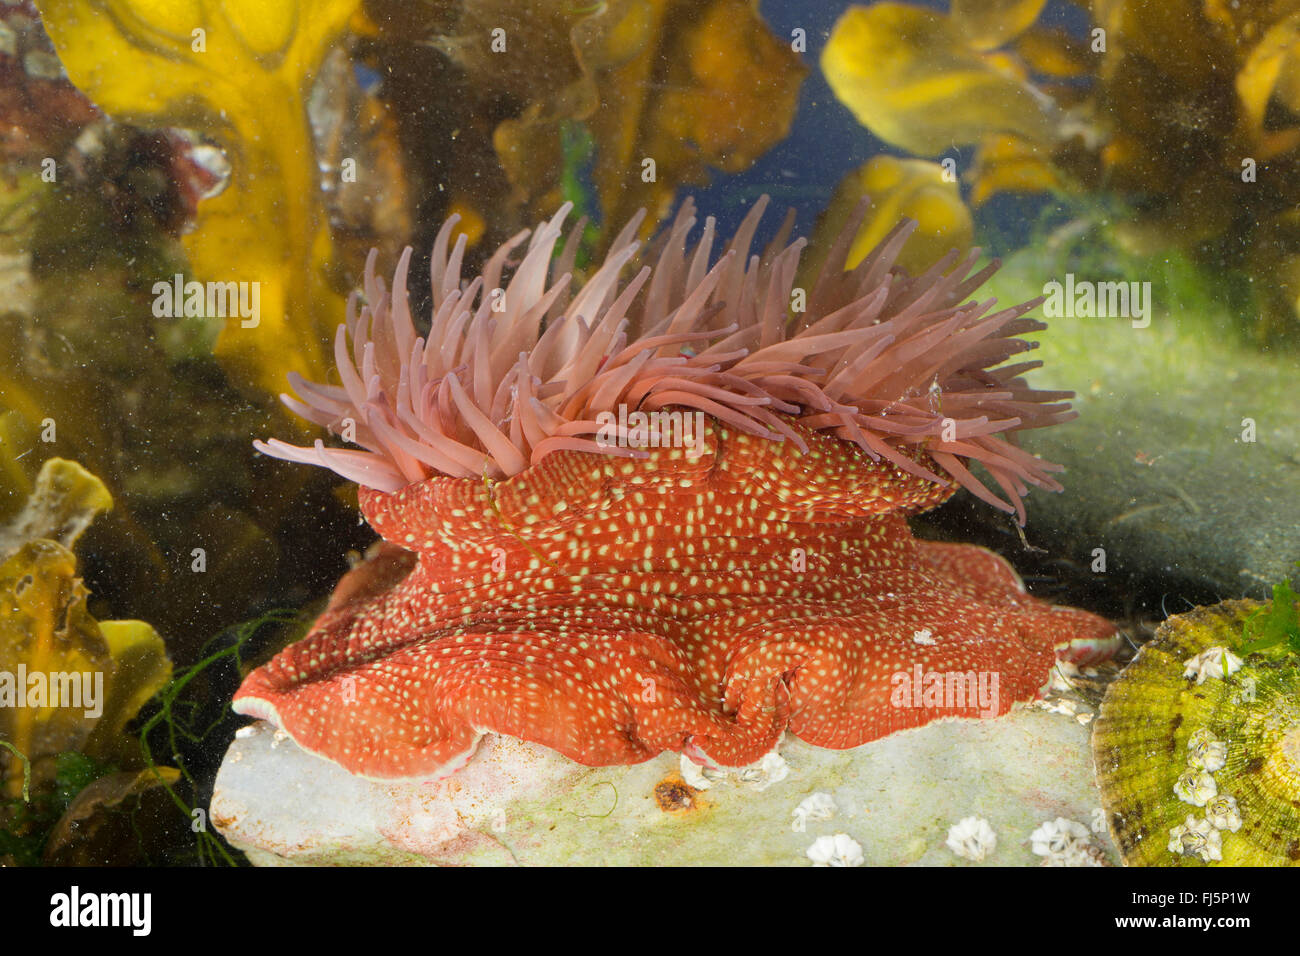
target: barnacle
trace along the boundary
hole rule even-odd
[[[988,821],[980,817],[970,816],[963,819],[949,828],[945,845],[957,856],[975,862],[981,862],[996,849],[997,837]]]
[[[1168,851],[1184,857],[1198,858],[1205,863],[1222,861],[1222,834],[1206,819],[1188,815],[1183,823],[1171,828],[1169,836]]]
[[[844,833],[839,833],[832,836],[819,836],[806,851],[806,855],[815,867],[852,867],[861,866],[865,863],[861,845]]]

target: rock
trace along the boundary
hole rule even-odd
[[[1075,389],[1078,421],[1026,434],[1025,448],[1065,466],[1063,494],[1032,492],[1027,501],[1029,542],[1050,552],[1046,559],[1025,552],[1007,518],[964,496],[935,514],[944,536],[978,540],[1010,558],[1031,582],[1041,572],[1068,584],[1062,600],[1118,617],[1138,609],[1160,616],[1233,596],[1265,597],[1273,583],[1289,576],[1300,553],[1300,418],[1295,397],[1297,358],[1244,345],[1225,317],[1213,315],[1214,300],[1156,284],[1149,327],[1136,329],[1128,318],[1050,318],[1034,357],[1045,364],[1031,379],[1037,387]],[[990,285],[1001,301],[1019,301],[1041,293],[1044,281],[1062,278],[1062,271],[1032,249],[1013,257]],[[1145,267],[1130,265],[1121,270],[1130,279],[1152,277]],[[1106,571],[1092,571],[1098,549],[1104,550]]]
[[[1088,823],[1100,803],[1089,756],[1088,729],[1073,716],[1030,706],[995,720],[943,720],[848,751],[825,750],[788,738],[779,750],[786,766],[748,783],[731,774],[699,790],[682,777],[678,756],[668,754],[632,767],[584,768],[540,746],[489,734],[465,769],[431,785],[366,781],[301,750],[283,733],[260,721],[242,731],[227,753],[216,781],[210,817],[224,836],[258,865],[314,864],[589,865],[809,865],[806,851],[819,837],[846,834],[861,847],[866,865],[968,865],[944,846],[949,826],[972,813],[987,819],[998,834],[998,845],[983,865],[1035,865],[1027,837],[1041,822],[1063,816]],[[830,793],[836,808],[828,820],[812,812],[796,830],[794,809],[815,792]],[[1095,837],[1112,854],[1107,837]]]

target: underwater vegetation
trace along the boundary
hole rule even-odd
[[[821,216],[811,239],[807,261],[801,265],[802,276],[815,276],[824,264],[824,254],[865,199],[872,204],[850,246],[844,264],[846,268],[854,268],[903,219],[913,220],[917,225],[898,253],[898,264],[912,274],[922,274],[953,249],[965,251],[972,247],[974,230],[971,214],[961,196],[956,177],[949,177],[938,163],[882,155],[874,157],[842,178]]]
[[[501,122],[486,132],[519,204],[527,199],[553,209],[563,165],[562,124],[584,123],[596,146],[591,176],[605,216],[621,219],[643,205],[653,210],[647,230],[667,211],[678,183],[700,181],[706,167],[741,170],[787,133],[802,72],[795,54],[771,36],[749,2],[717,0],[700,10],[681,2],[577,4],[473,2],[414,5],[414,14],[348,0],[224,0],[167,7],[130,0],[50,0],[40,5],[46,26],[72,84],[114,119],[144,127],[181,127],[219,148],[228,168],[223,190],[203,201],[182,241],[191,272],[201,281],[251,283],[258,290],[257,315],[229,314],[215,342],[215,353],[235,384],[275,394],[286,370],[321,379],[327,367],[329,333],[342,319],[343,291],[361,263],[338,262],[336,226],[347,227],[347,183],[368,181],[370,193],[402,193],[401,147],[419,151],[402,112],[346,120],[364,126],[349,142],[378,136],[390,147],[364,156],[340,155],[338,110],[347,107],[347,59],[329,56],[349,43],[365,48],[360,57],[385,73],[401,72],[403,63],[387,61],[389,31],[418,36],[460,67],[479,107],[490,101]],[[453,202],[485,219],[494,197],[472,195],[451,176]],[[409,217],[398,208],[377,214],[397,232],[409,228]],[[324,144],[314,137],[313,112],[319,128],[337,120]],[[380,100],[362,99],[373,112]]]
[[[219,666],[229,658],[236,662],[260,629],[293,622],[293,613],[269,612],[245,623],[202,649],[199,661],[175,675],[161,635],[142,620],[96,620],[88,610],[89,597],[73,551],[91,524],[115,505],[103,483],[75,462],[47,459],[20,511],[1,514],[0,539],[0,865],[92,865],[152,861],[231,863],[235,861],[190,803],[204,788],[190,768],[221,743],[218,732],[230,713],[223,699],[212,700],[212,683],[220,683]],[[154,748],[166,756],[167,766],[153,759]]]
[[[172,675],[161,636],[145,621],[96,621],[87,610],[87,591],[78,575],[74,546],[90,523],[113,504],[103,484],[75,463],[55,458],[46,461],[24,506],[0,532],[0,861],[32,862],[36,852],[55,858],[80,852],[77,845],[93,843],[103,824],[96,813],[179,778],[174,768],[146,766],[125,726]]]
[[[195,130],[219,146],[231,168],[225,190],[199,204],[193,229],[182,238],[191,271],[202,281],[254,283],[259,292],[258,315],[229,315],[215,342],[216,353],[236,382],[274,392],[286,368],[314,375],[324,374],[325,356],[321,344],[342,316],[342,301],[327,283],[332,241],[318,181],[307,104],[310,81],[358,6],[358,0],[304,0],[292,3],[242,2],[157,4],[141,0],[49,0],[40,4],[44,23],[72,83],[112,118],[144,127],[175,126]]]
[[[954,1],[947,13],[897,2],[851,7],[837,24],[821,62],[832,89],[862,123],[890,145],[921,156],[937,156],[963,144],[975,146],[973,164],[963,173],[977,206],[999,192],[1051,191],[1068,198],[1110,197],[1119,204],[1106,226],[1125,246],[1145,252],[1178,249],[1194,255],[1208,268],[1233,267],[1253,279],[1258,289],[1255,335],[1260,341],[1282,341],[1300,330],[1300,236],[1295,213],[1300,191],[1300,2],[1222,3],[1212,0],[1096,0],[1083,4],[1093,20],[1089,33],[1077,35],[1038,24],[1046,0],[1004,0],[976,3]]]
[[[425,5],[422,24],[429,46],[443,53],[462,71],[467,94],[479,114],[501,118],[487,130],[473,129],[484,120],[464,116],[460,135],[487,137],[509,185],[505,205],[485,205],[477,189],[450,170],[451,189],[461,197],[479,195],[471,205],[497,229],[534,220],[579,197],[564,192],[573,171],[565,147],[565,138],[577,131],[590,142],[585,178],[599,207],[588,211],[607,225],[621,224],[641,208],[650,211],[642,226],[647,235],[669,211],[682,184],[703,184],[710,168],[733,174],[746,168],[788,134],[805,69],[788,44],[773,36],[751,0],[617,0],[596,4],[469,0]],[[390,5],[377,5],[375,16],[390,14]],[[606,230],[603,241],[608,244],[615,232]],[[440,212],[467,212],[458,206]]]
[[[0,541],[0,589],[4,596],[0,626],[0,660],[5,677],[0,687],[0,732],[30,763],[32,785],[40,787],[53,775],[47,761],[60,751],[77,750],[102,759],[123,759],[122,729],[145,702],[170,679],[171,669],[160,635],[142,621],[96,621],[86,609],[87,592],[78,575],[73,546],[95,515],[111,508],[111,500],[101,482],[74,463],[55,458],[46,462],[24,509],[11,519]],[[96,716],[87,719],[77,707],[56,707],[48,700],[20,707],[17,702],[30,688],[17,686],[13,675],[26,672],[34,679],[55,673],[103,674]],[[5,785],[8,796],[16,794],[23,775],[14,773],[12,763],[5,763]]]
[[[742,171],[788,134],[804,69],[788,45],[772,35],[756,12],[757,5],[739,0],[715,0],[689,16],[681,15],[696,5],[678,2],[651,4],[647,23],[638,25],[639,39],[625,27],[630,15],[610,35],[604,49],[583,68],[597,78],[577,81],[587,87],[588,105],[573,114],[590,128],[596,152],[591,177],[601,203],[602,221],[611,225],[625,221],[641,208],[649,210],[646,230],[667,214],[681,184],[704,184],[708,167],[731,173]],[[503,155],[527,125],[500,131],[498,142]],[[644,158],[653,158],[655,165],[652,181],[646,182]],[[538,196],[547,209],[556,207],[552,195]],[[627,169],[643,168],[642,176],[627,177]],[[662,96],[647,96],[648,90],[663,88]]]
[[[0,309],[0,336],[7,359],[0,366],[0,513],[20,508],[47,456],[80,460],[108,487],[118,506],[88,531],[83,568],[103,614],[145,617],[166,634],[173,650],[186,660],[201,637],[247,615],[265,596],[266,580],[250,580],[250,573],[274,575],[279,552],[276,540],[296,509],[329,506],[328,488],[306,486],[289,474],[285,487],[298,491],[298,500],[269,494],[265,467],[237,450],[274,416],[269,408],[249,404],[231,387],[210,355],[201,324],[154,319],[137,272],[181,268],[170,237],[154,230],[153,219],[123,235],[113,205],[140,215],[140,192],[103,190],[97,177],[42,186],[34,174],[25,187],[21,223],[0,240],[0,251],[23,257],[11,277],[23,292]],[[118,127],[104,132],[107,143],[135,139]],[[94,283],[77,280],[82,270],[95,276]],[[110,145],[105,157],[127,158]]]
[[[1108,691],[1094,729],[1093,744],[1098,780],[1115,842],[1129,865],[1300,866],[1300,643],[1300,623],[1294,591],[1285,583],[1276,586],[1272,602],[1231,601],[1168,618]]]
[[[79,461],[107,486],[117,506],[88,532],[81,560],[99,615],[149,619],[166,636],[171,650],[185,661],[205,636],[247,615],[265,598],[266,584],[249,573],[274,574],[283,516],[311,499],[316,514],[328,489],[312,490],[286,475],[300,501],[269,494],[265,468],[243,453],[246,442],[276,414],[268,397],[259,406],[233,388],[211,355],[216,328],[203,317],[159,318],[152,309],[154,280],[186,271],[180,239],[208,192],[220,185],[218,151],[177,130],[143,130],[109,120],[56,69],[30,74],[31,63],[59,64],[31,5],[15,5],[0,11],[0,24],[13,38],[0,52],[0,66],[14,82],[13,97],[2,104],[10,148],[0,182],[0,286],[5,291],[0,319],[0,514],[20,510],[45,459],[54,456]],[[205,558],[196,572],[196,548]]]

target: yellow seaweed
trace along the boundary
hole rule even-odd
[[[997,192],[1027,192],[1065,190],[1069,185],[1053,162],[1052,153],[1013,136],[993,135],[984,139],[977,152],[971,194],[971,204],[978,207]]]
[[[752,0],[713,0],[705,5],[676,0],[617,0],[574,10],[569,30],[571,65],[544,64],[533,90],[533,100],[517,117],[501,122],[494,135],[495,149],[516,192],[540,214],[560,200],[560,124],[566,121],[584,122],[595,144],[592,176],[605,222],[621,222],[642,206],[651,212],[643,228],[648,233],[673,204],[676,189],[683,183],[703,183],[709,168],[740,172],[788,134],[804,70],[792,48],[772,35]],[[512,5],[512,12],[554,28],[554,11],[542,3]],[[484,67],[463,54],[458,57],[470,72]],[[493,8],[492,0],[478,0],[476,10]],[[484,71],[484,83],[504,82]]]
[[[950,14],[894,3],[851,8],[837,25],[823,57],[823,69],[838,98],[875,134],[914,153],[933,156],[965,143],[976,144],[975,166],[967,174],[974,206],[1001,192],[1103,193],[1131,211],[1105,226],[1121,246],[1149,254],[1174,246],[1187,250],[1213,269],[1231,265],[1246,271],[1258,292],[1256,338],[1265,342],[1296,330],[1300,314],[1300,230],[1294,210],[1300,202],[1300,0],[1091,0],[1086,4],[1095,28],[1074,38],[1036,23],[1042,4],[1012,0],[953,0]],[[1017,129],[1013,90],[1030,96]]]
[[[108,129],[106,152],[82,177],[62,174],[58,183],[39,186],[29,208],[5,208],[0,195],[0,218],[14,230],[0,230],[0,262],[19,262],[4,284],[18,292],[0,308],[0,341],[9,361],[0,362],[0,526],[24,505],[43,460],[53,455],[79,461],[102,481],[117,501],[114,513],[95,525],[97,590],[113,602],[119,616],[145,619],[167,635],[171,652],[189,657],[207,637],[262,601],[279,559],[277,538],[297,522],[292,513],[319,513],[309,499],[328,496],[327,484],[260,460],[249,444],[277,411],[272,396],[250,396],[231,386],[210,352],[220,325],[200,318],[176,319],[153,316],[149,283],[157,276],[188,272],[179,241],[158,232],[154,219],[136,216],[140,228],[124,234],[113,216],[123,192],[110,190],[124,165],[150,183],[166,168],[132,166],[130,143],[155,137],[120,125]],[[205,553],[206,573],[196,573],[193,562],[200,547]]]
[[[215,351],[236,380],[272,394],[281,390],[287,370],[320,379],[326,370],[325,346],[343,314],[343,300],[325,281],[333,246],[319,188],[306,106],[307,89],[322,60],[358,6],[359,0],[42,0],[37,5],[70,79],[109,115],[143,126],[176,125],[197,129],[223,147],[232,169],[227,190],[199,204],[195,230],[183,239],[194,277],[201,281],[258,283],[260,300],[256,326],[237,315],[227,318]]]
[[[32,477],[24,466],[16,449],[29,448],[35,443],[34,430],[31,420],[18,412],[4,407],[7,399],[3,380],[0,378],[0,521],[8,522],[23,508],[33,489]]]
[[[952,0],[950,13],[955,24],[973,48],[983,50],[996,48],[1019,34],[1033,24],[1046,4],[1046,0]]]
[[[865,197],[872,201],[870,212],[850,246],[844,268],[853,269],[903,217],[916,220],[919,225],[899,254],[898,262],[913,275],[920,274],[951,250],[966,251],[973,241],[973,224],[970,213],[962,200],[955,177],[947,176],[941,164],[923,160],[878,156],[850,173],[840,182],[818,225],[810,244],[813,250],[825,249],[840,232],[860,200]],[[821,265],[815,261],[808,266],[813,275]]]
[[[5,540],[48,532],[60,535],[67,544],[36,535],[6,551],[0,565],[0,737],[28,758],[37,787],[52,778],[54,756],[70,749],[108,760],[129,757],[122,730],[143,704],[169,681],[172,671],[161,636],[142,621],[95,621],[86,608],[88,592],[77,575],[77,560],[70,548],[89,520],[112,505],[103,484],[75,463],[53,458],[45,463],[36,481],[34,499],[4,533]],[[20,795],[24,783],[15,756],[0,749],[0,767],[5,768],[2,793],[12,798]]]
[[[935,155],[956,145],[975,142],[990,132],[1011,133],[1031,142],[1049,143],[1056,139],[1060,121],[1055,106],[1027,81],[1008,68],[1005,59],[979,52],[953,20],[938,12],[896,3],[851,7],[835,25],[820,62],[831,89],[861,123],[890,144],[921,155]]]
[[[730,173],[745,169],[787,134],[803,72],[788,45],[777,40],[757,15],[753,5],[739,0],[715,0],[696,21],[682,32],[678,47],[680,82],[671,82],[650,112],[658,135],[648,139],[647,155],[665,157],[669,170],[690,166],[689,157],[698,150],[707,163]]]
[[[172,668],[163,639],[150,624],[136,620],[110,620],[98,622],[99,631],[113,666],[111,681],[107,681],[102,714],[87,739],[84,751],[93,755],[110,754],[121,744],[120,736],[126,725],[152,697],[165,687],[171,678]]]
[[[6,555],[28,541],[37,538],[51,539],[70,551],[95,517],[111,509],[113,502],[108,490],[100,480],[77,463],[59,458],[53,458],[46,461],[36,479],[35,486],[21,510],[9,518],[8,526],[0,528],[0,556]]]
[[[1033,26],[1016,36],[1013,45],[1016,55],[1030,71],[1050,77],[1075,79],[1088,76],[1092,71],[1096,56],[1091,53],[1085,40],[1070,35],[1063,30]]]
[[[30,758],[37,785],[48,779],[54,755],[71,749],[101,757],[116,756],[124,743],[118,735],[137,709],[169,680],[171,670],[160,636],[144,622],[105,622],[107,631],[91,617],[85,606],[88,593],[76,575],[76,560],[71,552],[51,540],[40,539],[27,543],[0,565],[0,670],[12,677],[0,693],[29,694],[28,706],[0,706],[0,736]],[[103,683],[102,715],[84,706],[50,706],[55,675],[86,674]],[[5,794],[16,797],[22,782],[20,775],[6,774]],[[26,687],[17,687],[19,674],[28,676]]]
[[[1235,87],[1243,109],[1243,119],[1246,135],[1257,139],[1265,135],[1264,126],[1265,114],[1270,100],[1276,93],[1285,106],[1294,113],[1300,114],[1300,61],[1300,11],[1270,26],[1260,41],[1250,52],[1235,79]]]
[[[1123,61],[1128,57],[1144,59],[1185,89],[1199,88],[1216,76],[1231,76],[1231,46],[1233,41],[1206,16],[1207,6],[1202,0],[1096,0],[1093,4],[1093,21],[1107,32],[1107,53],[1102,65],[1102,73],[1131,67]],[[1149,109],[1152,105],[1147,101],[1142,107]]]

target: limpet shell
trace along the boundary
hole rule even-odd
[[[1199,774],[1212,766],[1217,795],[1234,797],[1241,827],[1220,830],[1222,860],[1217,865],[1260,866],[1300,865],[1300,656],[1286,644],[1247,654],[1241,650],[1244,621],[1263,604],[1255,601],[1229,601],[1169,618],[1109,689],[1094,725],[1093,753],[1097,778],[1113,839],[1128,865],[1205,866],[1200,857],[1169,851],[1172,830],[1186,823],[1189,816],[1201,820],[1211,811],[1225,818],[1226,802],[1197,807],[1175,795],[1175,785],[1189,770]],[[1244,659],[1243,667],[1228,678],[1209,678],[1199,685],[1183,674],[1188,660],[1214,646],[1226,647]]]

